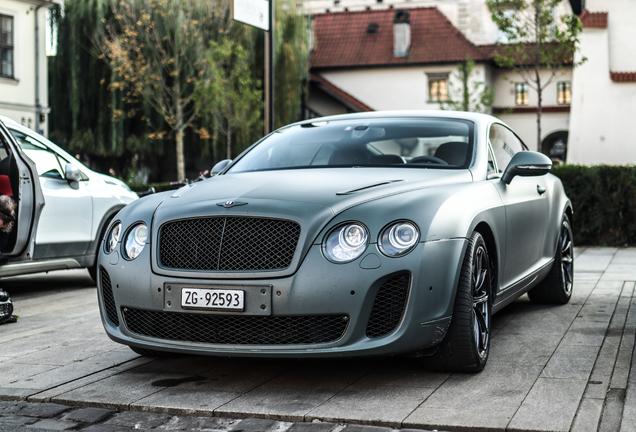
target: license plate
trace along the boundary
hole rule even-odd
[[[212,310],[219,310],[240,311],[244,311],[244,290],[209,289],[187,288],[182,288],[181,305],[184,308]]]

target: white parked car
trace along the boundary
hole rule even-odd
[[[10,234],[0,233],[0,277],[71,268],[88,268],[92,278],[96,278],[96,258],[99,245],[110,220],[125,206],[139,197],[122,181],[93,171],[46,138],[6,117],[0,115],[0,194],[13,196],[18,202],[16,220],[16,225]]]

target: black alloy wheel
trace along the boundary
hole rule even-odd
[[[485,366],[489,355],[492,308],[492,293],[494,277],[494,266],[489,256],[485,241],[480,233],[476,232],[470,237],[461,270],[451,322],[445,337],[433,355],[422,357],[422,362],[426,368],[439,371],[454,372],[480,372]]]

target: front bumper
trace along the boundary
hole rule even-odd
[[[117,256],[100,254],[99,301],[103,324],[110,338],[122,344],[156,350],[206,355],[278,357],[325,357],[399,354],[412,352],[436,345],[442,340],[450,322],[459,272],[466,245],[465,238],[420,243],[409,255],[398,258],[387,258],[378,251],[375,244],[370,245],[363,257],[350,263],[340,265],[331,263],[322,256],[320,245],[313,245],[297,271],[289,277],[267,279],[265,271],[262,279],[224,280],[189,278],[186,271],[179,277],[159,275],[150,271],[150,247],[146,248],[135,261],[127,261]],[[241,289],[245,291],[246,305],[244,313],[185,310],[179,305],[182,287]],[[252,339],[248,333],[258,331],[249,324],[274,323],[270,332],[283,333],[288,324],[283,321],[301,321],[306,317],[326,317],[332,322],[345,321],[340,335],[327,341],[320,338],[280,339]],[[395,281],[407,284],[406,301],[402,302],[396,319],[394,305],[378,307],[378,293]],[[369,331],[371,317],[382,324],[384,318],[396,321],[387,331]],[[143,331],[131,321],[133,314],[144,317]],[[234,339],[223,337],[228,328],[238,336]],[[173,331],[171,325],[177,321],[183,331]],[[305,333],[316,325],[311,322],[306,325]],[[225,330],[216,324],[226,322]],[[205,336],[216,332],[216,337]]]

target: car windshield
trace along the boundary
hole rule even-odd
[[[473,122],[455,119],[423,118],[421,119],[374,119],[321,121],[309,122],[280,129],[255,146],[232,166],[230,173],[279,169],[304,168],[347,167],[378,167],[463,169],[469,167],[473,153]]]

